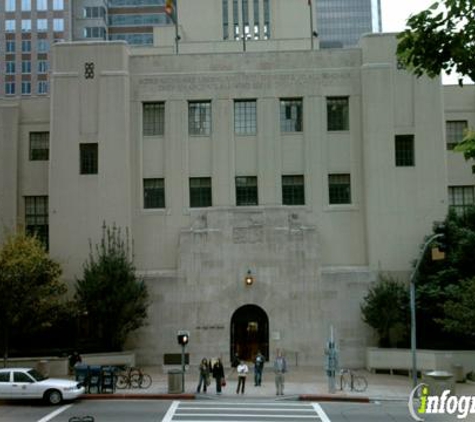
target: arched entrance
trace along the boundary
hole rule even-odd
[[[259,350],[265,357],[267,361],[269,358],[269,321],[266,312],[258,306],[254,305],[244,305],[236,310],[233,315],[231,321],[231,333],[230,360],[232,361],[233,356],[237,353],[240,358],[249,361],[253,361]]]

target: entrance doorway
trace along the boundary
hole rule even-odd
[[[230,357],[231,362],[233,357],[237,353],[240,359],[248,361],[253,361],[259,350],[265,357],[267,361],[269,358],[269,321],[266,312],[258,306],[254,305],[244,305],[236,310],[233,315],[231,321],[231,334]]]

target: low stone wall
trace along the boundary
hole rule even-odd
[[[475,351],[471,350],[463,351],[432,350],[418,349],[416,354],[417,360],[417,369],[424,372],[434,370],[443,370],[451,372],[454,365],[462,365],[464,374],[475,370]],[[366,367],[369,371],[382,370],[410,370],[412,367],[412,355],[410,349],[396,349],[366,348]]]
[[[86,354],[81,355],[82,357],[82,363],[88,365],[113,366],[136,366],[135,352],[131,351],[123,351],[125,352],[108,353]]]

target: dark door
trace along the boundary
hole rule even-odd
[[[240,359],[248,361],[253,361],[259,350],[268,360],[269,356],[269,323],[267,314],[263,309],[255,305],[244,305],[236,310],[233,315],[231,321],[231,336],[230,359],[232,361],[233,356],[237,353]]]

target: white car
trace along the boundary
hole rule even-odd
[[[31,368],[2,368],[0,371],[0,399],[42,399],[53,405],[61,403],[64,400],[73,400],[85,393],[85,388],[80,383],[70,380],[49,378],[44,376],[36,370]]]

